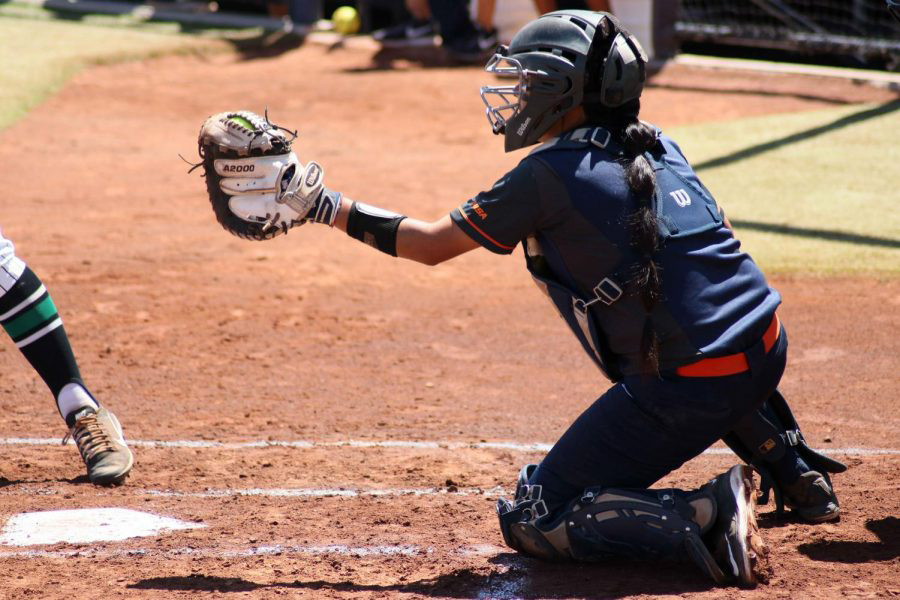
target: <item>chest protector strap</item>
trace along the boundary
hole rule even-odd
[[[552,149],[574,149],[594,146],[611,154],[616,157],[625,156],[625,151],[621,144],[615,139],[610,131],[602,127],[586,127],[572,130],[537,147],[528,154],[531,156]]]
[[[524,243],[527,267],[536,285],[548,297],[580,343],[585,351],[607,378],[616,383],[624,378],[617,364],[616,356],[610,351],[604,334],[591,311],[591,307],[596,304],[611,305],[623,295],[623,290],[612,278],[606,277],[593,288],[594,297],[587,299],[583,298],[579,293],[562,284],[547,266],[536,237],[529,237]]]
[[[614,382],[620,381],[623,377],[615,356],[610,350],[606,338],[591,311],[592,306],[610,306],[622,297],[624,279],[615,273],[609,273],[594,286],[591,297],[585,298],[558,280],[546,264],[537,237],[529,237],[524,243],[527,267],[537,285],[549,298],[586,352],[607,378]],[[595,146],[615,156],[624,156],[624,151],[609,131],[601,127],[575,129],[532,150],[531,155],[553,149],[574,149]]]

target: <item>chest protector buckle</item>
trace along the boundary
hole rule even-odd
[[[601,149],[606,149],[612,139],[612,135],[611,132],[603,128],[595,128],[591,134],[590,141],[593,145]]]
[[[601,302],[608,306],[612,304],[622,296],[623,292],[622,288],[607,276],[597,284],[593,289],[595,298],[587,302],[580,299],[575,299],[573,306],[583,313],[587,312],[587,308],[597,302]]]

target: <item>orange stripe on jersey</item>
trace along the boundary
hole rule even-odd
[[[469,225],[485,238],[497,246],[503,249],[512,251],[516,247],[506,245],[499,242],[493,238],[477,226],[468,216],[464,208],[465,205],[461,205],[459,209],[460,213]]]

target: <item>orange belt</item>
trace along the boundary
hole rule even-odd
[[[696,362],[676,368],[676,375],[687,377],[713,377],[735,375],[749,370],[749,365],[744,352],[720,357],[702,359]],[[772,348],[780,333],[780,322],[776,313],[762,338],[766,354]]]

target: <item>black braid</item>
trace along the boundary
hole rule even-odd
[[[637,119],[640,108],[639,98],[616,108],[607,108],[596,102],[587,102],[582,105],[588,124],[604,126],[616,135],[625,148],[626,159],[623,165],[627,184],[638,207],[627,221],[631,235],[631,243],[638,253],[638,263],[633,276],[629,283],[631,288],[641,299],[646,315],[641,337],[642,372],[657,373],[659,366],[659,340],[650,316],[662,297],[660,268],[654,257],[659,248],[660,241],[657,219],[653,204],[656,187],[655,172],[645,156],[657,143],[655,128]],[[614,32],[604,26],[596,34],[587,60],[585,78],[585,94],[597,98],[601,85],[604,59],[609,51]]]
[[[637,211],[630,217],[631,241],[638,253],[638,263],[635,274],[631,282],[647,313],[641,339],[641,354],[644,371],[658,372],[659,362],[659,341],[653,326],[651,313],[662,297],[660,268],[654,257],[659,247],[658,223],[653,204],[656,186],[655,172],[644,154],[656,145],[656,130],[635,117],[621,129],[620,136],[629,159],[625,167],[625,177],[637,205]]]

